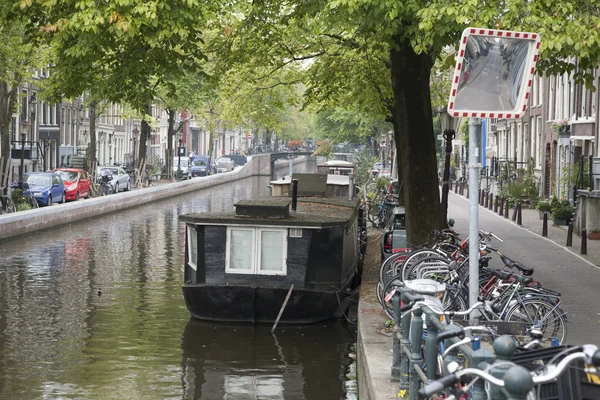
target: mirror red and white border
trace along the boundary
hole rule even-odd
[[[464,30],[461,39],[457,57],[457,61],[450,94],[448,108],[448,113],[454,117],[492,118],[509,119],[516,119],[520,118],[527,108],[527,101],[530,95],[535,67],[537,61],[539,57],[540,35],[536,33],[499,30],[469,27]],[[511,39],[519,39],[531,41],[529,45],[525,67],[525,72],[523,75],[521,84],[525,89],[519,95],[515,107],[511,110],[480,110],[460,109],[456,108],[456,98],[459,88],[459,82],[464,60],[467,43],[469,36],[476,36]]]

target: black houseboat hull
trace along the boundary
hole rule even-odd
[[[202,320],[234,322],[273,323],[276,319],[288,293],[289,288],[224,284],[184,284],[182,288],[187,307],[193,317]],[[343,300],[347,296],[346,292],[320,291],[294,288],[279,322],[281,324],[295,324],[314,323],[330,319]]]

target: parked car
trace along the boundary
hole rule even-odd
[[[181,168],[182,176],[186,179],[191,179],[192,177],[192,170],[190,164],[190,158],[186,156],[182,156],[180,157],[178,156],[173,159],[173,173],[176,174],[179,168],[180,170]]]
[[[393,254],[401,252],[405,252],[407,253],[411,251],[407,246],[406,219],[405,207],[395,207],[390,215],[390,216],[383,229],[381,245],[381,260],[384,260]]]
[[[119,167],[108,166],[106,167],[98,167],[97,172],[98,176],[105,174],[111,175],[112,179],[110,180],[110,184],[112,188],[112,193],[117,193],[120,191],[129,191],[131,188],[131,180],[130,176],[123,168]]]
[[[234,169],[235,165],[234,161],[231,158],[227,157],[222,157],[218,159],[217,160],[216,164],[217,172],[219,173],[232,171]]]
[[[234,166],[242,166],[246,164],[247,162],[247,157],[244,155],[235,154],[231,154],[227,156],[226,157],[230,159],[234,162]]]
[[[31,172],[23,175],[23,181],[28,188],[24,192],[25,195],[32,193],[35,199],[40,206],[50,206],[55,202],[64,203],[66,200],[66,190],[62,179],[57,174],[50,172]]]
[[[210,175],[212,168],[211,158],[206,155],[198,155],[190,158],[192,177],[199,176],[206,176]]]
[[[57,168],[54,172],[60,176],[64,183],[66,191],[66,200],[69,201],[77,200],[80,198],[91,198],[91,190],[89,176],[85,170],[74,168]]]

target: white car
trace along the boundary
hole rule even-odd
[[[222,157],[218,159],[217,160],[216,164],[217,172],[219,173],[232,171],[234,169],[235,165],[234,161],[231,159],[227,157]]]
[[[129,191],[131,188],[131,181],[130,176],[124,169],[120,167],[107,166],[105,167],[98,167],[98,177],[104,174],[108,174],[112,175],[112,179],[110,183],[112,187],[112,192],[117,193],[120,191]]]

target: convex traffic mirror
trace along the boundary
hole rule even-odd
[[[507,31],[473,28],[466,28],[461,39],[448,107],[448,113],[454,117],[499,118],[520,118],[526,108],[540,45],[540,36],[535,33]]]

